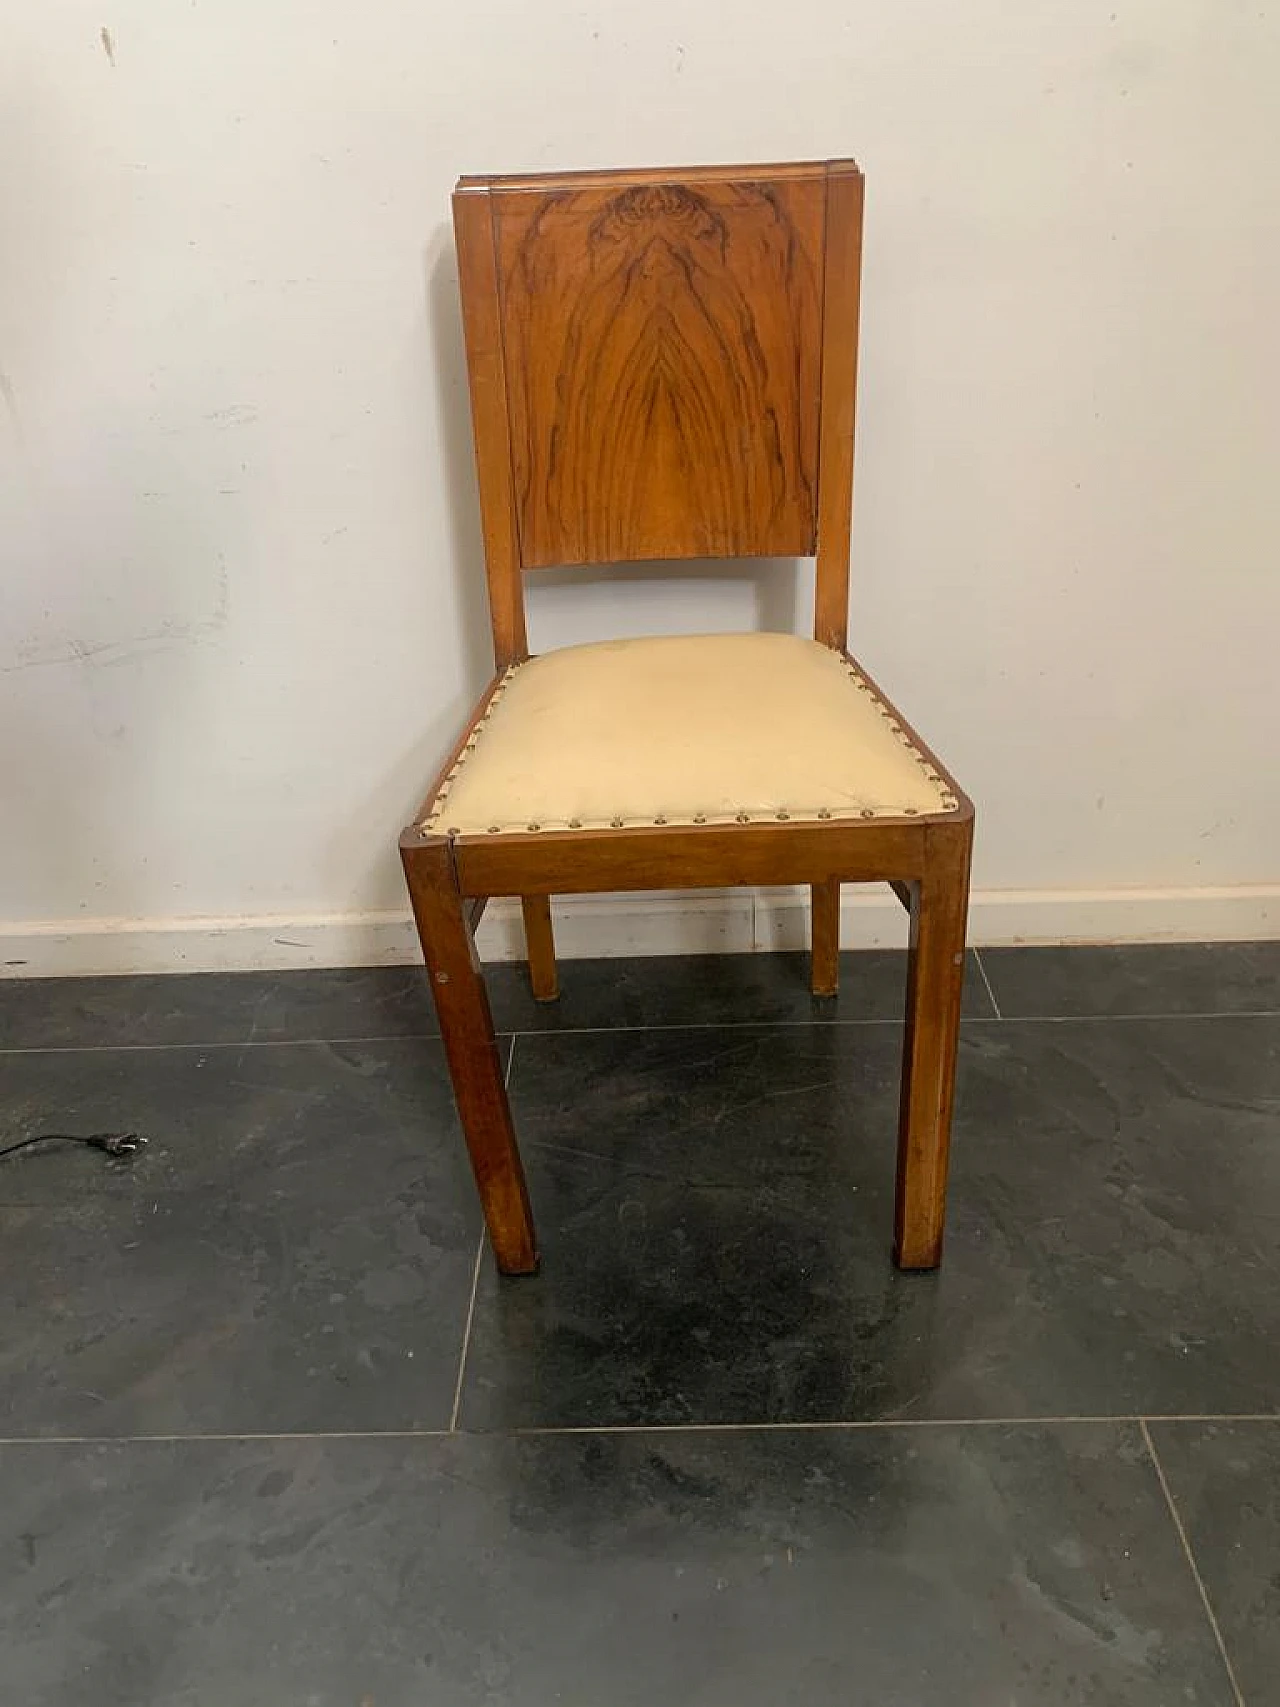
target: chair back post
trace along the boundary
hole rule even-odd
[[[488,186],[462,181],[453,194],[453,210],[484,547],[495,661],[498,672],[528,657],[528,649],[514,488],[504,355],[500,323],[500,303]]]
[[[864,190],[863,174],[851,163],[832,163],[828,171],[825,227],[819,475],[814,638],[842,652],[847,644]]]

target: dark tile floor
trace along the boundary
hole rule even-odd
[[[846,955],[839,1002],[812,1003],[799,956],[569,964],[558,1008],[536,1007],[517,968],[492,973],[545,1256],[539,1280],[500,1282],[486,1256],[422,975],[406,970],[0,984],[0,1143],[43,1130],[141,1129],[151,1142],[131,1164],[56,1146],[0,1162],[0,1698],[51,1707],[542,1707],[1053,1704],[1280,1703],[1280,943],[1220,947],[994,951],[970,958],[947,1261],[938,1276],[896,1276],[888,1260],[902,963],[895,954]]]

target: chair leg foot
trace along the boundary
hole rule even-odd
[[[528,1197],[487,996],[463,899],[458,890],[448,844],[442,840],[402,848],[404,867],[440,1025],[456,1101],[490,1239],[500,1271],[506,1274],[529,1274],[537,1271],[538,1257]]]
[[[833,997],[838,994],[839,972],[839,940],[840,884],[838,880],[831,880],[811,886],[811,993],[816,997]]]
[[[536,1249],[522,1243],[512,1248],[499,1251],[498,1246],[494,1245],[495,1259],[499,1271],[504,1277],[517,1278],[534,1276],[539,1272],[540,1260]],[[492,1244],[492,1232],[490,1228],[490,1236]]]
[[[550,897],[542,894],[521,897],[530,981],[533,995],[540,1003],[558,1000],[559,990]]]
[[[931,833],[925,877],[912,887],[906,1023],[904,1042],[895,1221],[894,1258],[900,1269],[916,1270],[936,1268],[941,1260],[964,963],[971,838],[970,823]]]

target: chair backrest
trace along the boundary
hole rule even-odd
[[[453,203],[495,647],[499,667],[526,655],[522,571],[544,567],[659,559],[776,555],[817,557],[816,638],[843,647],[846,637],[863,184],[853,161],[823,163],[461,179]]]

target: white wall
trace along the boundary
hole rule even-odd
[[[0,0],[0,727],[0,948],[32,970],[131,964],[228,964],[402,951],[396,833],[486,673],[487,645],[447,204],[459,171],[857,154],[869,177],[854,604],[855,644],[979,802],[979,934],[1032,934],[1278,931],[1280,583],[1280,218],[1280,8],[1252,0],[794,0],[786,9],[664,0],[473,0],[469,6],[341,0]],[[703,579],[543,586],[532,615],[541,645],[607,632],[803,621],[808,577],[759,566]],[[633,908],[628,941],[649,940]]]

